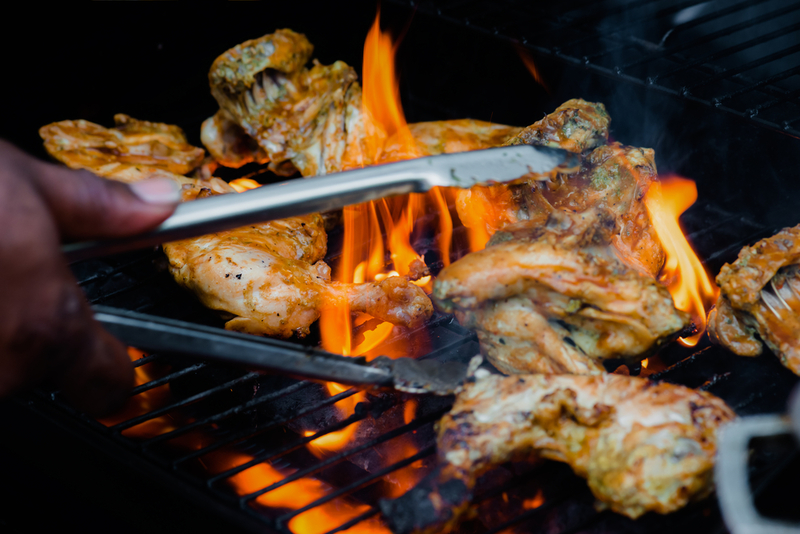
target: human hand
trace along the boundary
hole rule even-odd
[[[93,320],[91,310],[60,252],[61,241],[65,239],[89,239],[119,237],[136,234],[155,227],[172,213],[180,198],[178,186],[167,179],[147,180],[130,186],[97,177],[86,171],[77,171],[38,161],[6,142],[0,141],[0,238],[0,397],[8,396],[48,379],[52,380],[76,407],[93,414],[102,414],[119,406],[126,398],[132,383],[133,371],[125,347]]]

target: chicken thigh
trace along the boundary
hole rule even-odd
[[[617,234],[615,216],[605,211],[590,211],[574,215],[555,209],[543,226],[498,234],[486,249],[467,255],[443,270],[433,285],[434,302],[446,312],[453,312],[462,325],[477,331],[482,351],[497,368],[506,373],[550,373],[595,374],[604,372],[603,360],[617,358],[640,359],[677,335],[690,324],[690,317],[675,308],[669,292],[652,278],[637,271],[618,259],[612,240]]]
[[[648,511],[666,514],[708,495],[713,490],[713,468],[719,427],[735,418],[733,411],[720,399],[708,393],[666,383],[655,383],[643,378],[607,374],[598,376],[536,375],[504,377],[496,375],[473,379],[457,397],[453,409],[438,422],[437,435],[438,468],[428,477],[398,500],[381,502],[382,510],[395,534],[453,532],[468,509],[477,478],[484,472],[503,463],[539,457],[568,463],[579,476],[584,477],[600,505],[635,519]]]

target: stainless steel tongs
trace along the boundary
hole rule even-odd
[[[62,250],[70,262],[140,248],[260,222],[320,211],[334,210],[349,205],[401,194],[426,191],[437,186],[469,188],[475,184],[511,181],[532,173],[543,175],[558,169],[566,170],[578,167],[578,156],[560,149],[521,145],[426,157],[395,163],[380,165],[317,177],[287,181],[234,195],[219,195],[179,205],[173,215],[154,231],[127,238],[76,243],[63,246]]]
[[[283,341],[227,331],[222,329],[101,306],[94,306],[94,317],[111,333],[124,342],[141,349],[186,354],[259,370],[271,371],[301,378],[330,381],[365,388],[391,388],[410,393],[432,393],[438,395],[448,395],[458,391],[468,373],[468,365],[455,361],[416,360],[405,357],[393,360],[382,356],[369,363],[363,358],[345,357],[310,348],[303,352],[298,351],[297,346]]]

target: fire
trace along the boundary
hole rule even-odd
[[[316,534],[325,532],[352,519],[369,510],[369,506],[353,504],[342,498],[337,498],[295,516],[288,523],[289,530],[295,534]],[[306,476],[258,496],[255,500],[258,504],[273,508],[285,508],[297,510],[327,495],[332,489],[320,481]],[[292,469],[278,469],[263,461],[229,478],[228,481],[239,495],[247,495],[280,481],[293,473]],[[390,532],[374,517],[358,523],[344,532],[355,534],[372,534]],[[241,454],[221,456],[216,462],[223,465],[212,465],[213,470],[220,471],[249,462],[252,458]]]
[[[720,291],[713,283],[683,234],[678,223],[679,216],[697,200],[697,191],[695,183],[691,180],[675,176],[671,176],[651,185],[645,199],[646,205],[659,239],[665,249],[667,260],[659,276],[660,281],[666,285],[672,295],[676,308],[690,313],[698,331],[696,335],[686,338],[681,338],[680,342],[686,346],[695,346],[705,330],[707,310],[713,305]]]
[[[229,182],[229,186],[230,185],[238,192],[242,192],[260,187],[263,185],[254,180],[249,178],[239,178]]]

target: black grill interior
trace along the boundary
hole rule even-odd
[[[470,117],[524,126],[567,99],[576,97],[605,102],[612,117],[612,137],[627,144],[654,147],[661,174],[676,173],[697,180],[699,200],[682,218],[683,227],[709,271],[715,275],[724,262],[733,260],[743,245],[799,222],[795,207],[800,199],[796,178],[798,163],[800,56],[797,48],[800,7],[786,2],[568,2],[542,6],[506,1],[488,3],[455,0],[447,2],[388,2],[382,8],[385,23],[405,35],[399,54],[403,100],[409,121]],[[287,532],[300,513],[343,501],[359,509],[352,519],[330,533],[377,518],[377,499],[391,489],[391,476],[412,464],[422,472],[434,463],[433,422],[449,408],[449,399],[419,397],[410,422],[403,415],[411,397],[393,393],[372,394],[348,419],[340,420],[331,405],[354,394],[352,389],[329,398],[318,384],[249,372],[168,354],[153,354],[135,362],[149,377],[133,393],[159,392],[161,403],[107,426],[72,410],[57,393],[44,388],[4,403],[2,415],[13,426],[36,420],[30,435],[46,436],[50,425],[77,443],[60,452],[65,463],[77,457],[69,452],[87,444],[123,473],[119,487],[132,480],[146,491],[148,480],[167,498],[154,502],[113,486],[100,492],[127,495],[132,502],[104,519],[103,527],[127,525],[130,513],[147,517],[149,504],[179,520],[222,524],[238,530]],[[114,112],[124,111],[138,118],[178,123],[197,144],[200,121],[215,111],[203,78],[213,58],[231,45],[283,26],[307,33],[323,63],[342,59],[360,69],[360,47],[374,13],[374,4],[366,2],[346,8],[324,8],[312,18],[290,7],[192,14],[181,26],[218,29],[211,39],[197,38],[194,50],[174,28],[182,13],[159,19],[153,11],[107,15],[121,34],[149,27],[140,42],[118,44],[130,58],[148,57],[155,72],[170,83],[156,90],[136,76],[99,101],[91,101],[77,88],[72,89],[81,107],[62,102],[57,116],[51,107],[11,118],[2,134],[33,152],[42,153],[31,131],[50,121],[78,117],[108,124]],[[563,465],[547,462],[506,465],[488,474],[479,482],[478,517],[463,525],[462,532],[593,532],[726,531],[713,498],[666,517],[650,514],[635,522],[609,512],[597,512],[585,483]],[[740,358],[703,341],[694,349],[669,345],[643,373],[657,379],[703,388],[725,399],[740,415],[782,411],[796,378],[769,351],[757,358]],[[178,288],[164,270],[161,252],[149,251],[74,264],[73,270],[91,302],[216,326],[222,321]],[[476,338],[447,316],[438,313],[426,327],[431,342],[423,357],[467,360],[478,351]],[[315,479],[325,488],[325,495],[296,510],[258,504],[300,479]],[[358,422],[366,431],[345,451],[318,458],[307,450],[308,441]],[[288,475],[239,497],[225,480],[262,461]],[[41,499],[55,487],[74,488],[98,468],[92,460],[42,489],[29,481],[23,468],[15,484]],[[240,467],[209,473],[203,465],[221,451],[234,451],[251,459]],[[30,455],[9,439],[2,445],[25,465],[36,465],[42,449],[59,458],[59,445],[36,447]],[[409,440],[418,452],[376,469],[375,458],[390,454],[400,440]],[[8,506],[4,521],[17,528],[43,521],[23,512],[31,505]],[[787,452],[773,447],[755,467],[767,480]],[[531,79],[511,41],[531,53],[548,89]],[[420,236],[415,247],[436,270],[438,264],[431,236]],[[93,40],[83,35],[69,50],[82,57],[91,52]],[[130,437],[133,427],[167,425],[150,437]],[[264,183],[273,179],[267,172],[243,168]],[[314,334],[297,344],[300,350],[319,341]],[[335,262],[337,235],[333,231],[329,256]],[[75,66],[89,81],[102,77]],[[156,518],[146,528],[168,531]],[[201,436],[201,445],[188,447],[185,441]],[[540,494],[544,504],[532,506]]]

